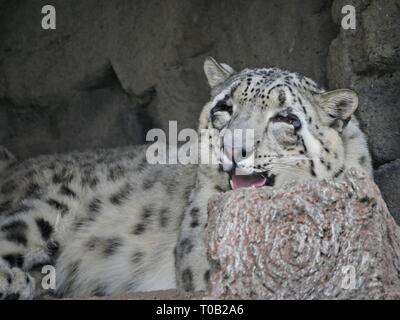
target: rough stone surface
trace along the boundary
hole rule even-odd
[[[274,0],[238,0],[233,6],[230,0],[217,1],[103,0],[51,0],[57,11],[57,30],[41,30],[41,7],[49,2],[42,0],[21,1],[1,0],[0,7],[0,142],[21,158],[44,153],[59,152],[98,146],[106,147],[143,142],[146,131],[152,127],[167,128],[168,120],[177,120],[180,128],[196,128],[199,111],[207,100],[209,91],[202,69],[204,58],[211,55],[238,68],[271,65],[298,71],[326,85],[326,59],[330,43],[338,31],[331,18],[330,0],[308,0],[297,2]],[[108,90],[112,86],[119,89],[107,92],[108,112],[98,97],[97,90]],[[127,115],[127,103],[120,107],[125,94],[129,97],[132,113]],[[80,142],[67,141],[70,136],[78,134]],[[75,134],[60,132],[72,125]],[[20,124],[29,122],[27,131]],[[104,118],[110,119],[104,130]],[[80,117],[80,113],[93,115]]]
[[[353,88],[359,95],[359,107],[357,113],[363,129],[367,134],[370,148],[377,171],[375,177],[392,214],[399,223],[399,206],[400,196],[396,190],[400,190],[400,179],[394,179],[398,174],[395,166],[379,167],[400,158],[400,115],[398,111],[400,103],[400,3],[396,0],[381,1],[377,0],[335,0],[332,7],[333,19],[339,26],[344,15],[340,12],[344,5],[353,5],[356,9],[356,30],[345,30],[341,28],[340,35],[331,43],[328,61],[328,73],[329,85],[332,89],[337,88]]]
[[[222,194],[215,197],[209,202],[209,221],[207,231],[209,258],[212,264],[210,295],[214,297],[238,297],[246,299],[400,299],[400,230],[390,214],[382,198],[379,190],[372,180],[361,173],[352,170],[346,176],[344,182],[322,181],[312,181],[299,184],[292,184],[280,189],[246,189]]]
[[[379,187],[390,211],[394,217],[397,223],[400,225],[400,189],[399,185],[400,177],[400,159],[382,166],[375,172],[375,180]]]
[[[3,105],[8,127],[13,129],[13,134],[3,134],[3,145],[8,146],[20,158],[26,158],[34,154],[42,154],[60,152],[67,150],[82,150],[90,148],[101,148],[105,145],[109,147],[139,143],[143,140],[141,129],[142,125],[138,123],[136,111],[129,98],[123,91],[117,88],[105,88],[82,92],[74,95],[67,101],[56,108],[39,106],[30,106],[26,108],[16,108],[9,104]]]
[[[341,28],[340,34],[331,44],[328,62],[328,71],[329,87],[334,88],[351,88],[358,92],[360,97],[360,103],[358,115],[362,125],[369,138],[370,145],[376,166],[400,158],[400,117],[397,111],[400,101],[400,26],[399,22],[400,16],[400,3],[396,0],[381,1],[377,0],[335,0],[332,7],[334,21],[340,25],[341,21],[344,16],[341,12],[342,7],[346,5],[353,5],[356,9],[356,30],[345,30]]]
[[[367,134],[370,148],[376,166],[400,158],[400,114],[399,110],[400,102],[400,68],[399,71],[394,73],[388,73],[381,75],[372,75],[360,78],[354,81],[351,86],[359,95],[359,100],[360,106],[357,113],[363,128]]]

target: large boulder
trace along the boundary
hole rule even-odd
[[[400,230],[390,214],[378,188],[372,180],[362,173],[351,170],[346,176],[343,182],[325,181],[312,181],[299,184],[292,184],[276,189],[267,188],[238,190],[218,195],[209,201],[209,219],[207,231],[208,254],[212,267],[210,282],[210,296],[220,298],[276,299],[400,299]]]

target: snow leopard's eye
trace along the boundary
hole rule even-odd
[[[210,111],[212,117],[215,113],[220,112],[229,112],[227,113],[232,114],[232,106],[228,105],[225,101],[219,101]]]
[[[232,113],[232,106],[228,105],[225,101],[220,101],[211,109],[210,114],[212,123],[214,127],[220,130],[221,129],[228,123],[231,117]]]
[[[279,114],[272,118],[272,122],[283,122],[289,124],[293,126],[295,130],[300,130],[302,126],[301,123],[300,119],[295,115],[291,113],[290,113],[283,115]]]

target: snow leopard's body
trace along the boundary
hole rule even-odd
[[[233,169],[240,168],[250,175],[267,175],[268,187],[276,187],[291,180],[332,178],[339,179],[347,168],[356,167],[371,173],[371,163],[364,136],[352,114],[356,108],[353,94],[348,91],[341,91],[331,95],[322,91],[310,79],[277,69],[245,70],[237,74],[229,67],[208,59],[205,65],[205,71],[212,89],[212,100],[203,108],[199,127],[210,141],[205,145],[213,151],[228,147],[223,137],[228,129],[254,129],[256,143],[252,146],[228,146],[232,149],[220,155],[221,164],[179,165],[150,165],[146,159],[146,146],[130,147],[92,152],[80,152],[63,155],[44,156],[18,163],[7,151],[0,149],[0,298],[32,298],[46,292],[41,284],[42,265],[53,265],[56,273],[56,295],[73,297],[177,288],[188,291],[205,289],[209,275],[203,236],[207,221],[207,200],[215,193],[229,190]],[[315,109],[318,104],[331,110],[325,114]],[[236,148],[242,155],[243,148],[250,156],[238,157]],[[346,112],[346,105],[352,111]]]

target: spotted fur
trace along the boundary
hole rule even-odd
[[[205,61],[204,69],[211,88],[211,100],[204,107],[200,117],[200,129],[205,130],[211,142],[209,148],[220,160],[221,166],[199,166],[195,188],[188,207],[184,212],[177,249],[175,253],[177,272],[177,285],[181,290],[196,289],[205,289],[209,273],[209,266],[206,258],[203,237],[207,221],[207,201],[213,193],[229,188],[227,174],[238,169],[242,174],[268,176],[268,187],[278,187],[290,181],[302,181],[308,179],[340,179],[347,169],[354,167],[372,176],[371,160],[366,141],[357,121],[353,114],[358,105],[357,95],[349,90],[339,90],[327,92],[321,88],[312,80],[297,73],[293,73],[275,68],[247,69],[237,73],[230,67],[210,58]],[[237,130],[254,130],[254,144],[248,145],[239,139],[232,144],[227,137]]]
[[[141,146],[46,156],[19,162],[5,149],[0,149],[0,299],[30,299],[41,294],[41,266],[49,264],[55,266],[57,287],[54,293],[60,297],[102,296],[117,293],[178,288],[185,291],[205,290],[210,274],[203,238],[207,222],[207,201],[213,194],[230,190],[229,178],[234,166],[250,174],[267,172],[271,188],[292,180],[338,178],[350,167],[359,167],[371,173],[371,163],[365,140],[354,117],[355,96],[348,91],[326,93],[307,77],[273,68],[246,70],[236,73],[228,66],[208,59],[205,64],[205,71],[212,90],[211,99],[205,106],[200,117],[200,129],[205,129],[210,142],[203,146],[214,152],[224,147],[227,129],[254,129],[256,142],[251,148],[234,145],[230,160],[222,151],[221,165],[151,165],[145,160],[146,146]],[[239,161],[238,154],[246,154]]]

